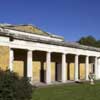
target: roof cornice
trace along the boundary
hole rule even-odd
[[[20,34],[21,35],[17,34],[13,34],[8,32],[9,31],[3,30],[1,27],[0,30],[0,35],[14,38],[15,39],[23,40],[28,41],[37,42],[42,43],[55,45],[67,47],[75,48],[79,49],[88,50],[100,52],[100,48],[96,48],[94,47],[81,45],[77,43],[66,42],[62,41],[55,41],[45,40],[38,38],[37,38],[33,36],[28,36]]]

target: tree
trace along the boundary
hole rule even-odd
[[[96,47],[100,47],[100,40],[96,40],[93,36],[86,36],[88,37],[83,37],[78,40],[77,42],[83,45],[91,46]]]
[[[29,79],[24,77],[18,77],[16,73],[12,72],[8,71],[10,70],[4,71],[0,70],[0,100],[31,100],[32,96],[32,85],[29,83]]]
[[[100,47],[100,41],[99,39],[96,43],[96,47]]]

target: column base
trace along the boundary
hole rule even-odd
[[[89,79],[86,79],[84,80],[89,81]]]
[[[60,81],[63,83],[64,83],[68,82],[65,80]]]
[[[73,80],[77,83],[79,83],[81,81],[79,80]]]
[[[53,83],[50,82],[46,82],[47,85],[51,85]]]

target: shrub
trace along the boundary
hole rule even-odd
[[[18,77],[16,73],[12,72],[8,71],[10,70],[4,71],[0,70],[0,100],[30,100],[32,96],[32,85],[30,83],[28,78],[24,77]]]

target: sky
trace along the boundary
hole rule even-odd
[[[76,41],[80,39],[81,37],[91,35],[95,37],[96,39],[100,39],[100,0],[0,0],[0,23],[19,24],[32,24],[38,27],[43,30],[54,34],[63,36],[64,37],[66,41]]]

